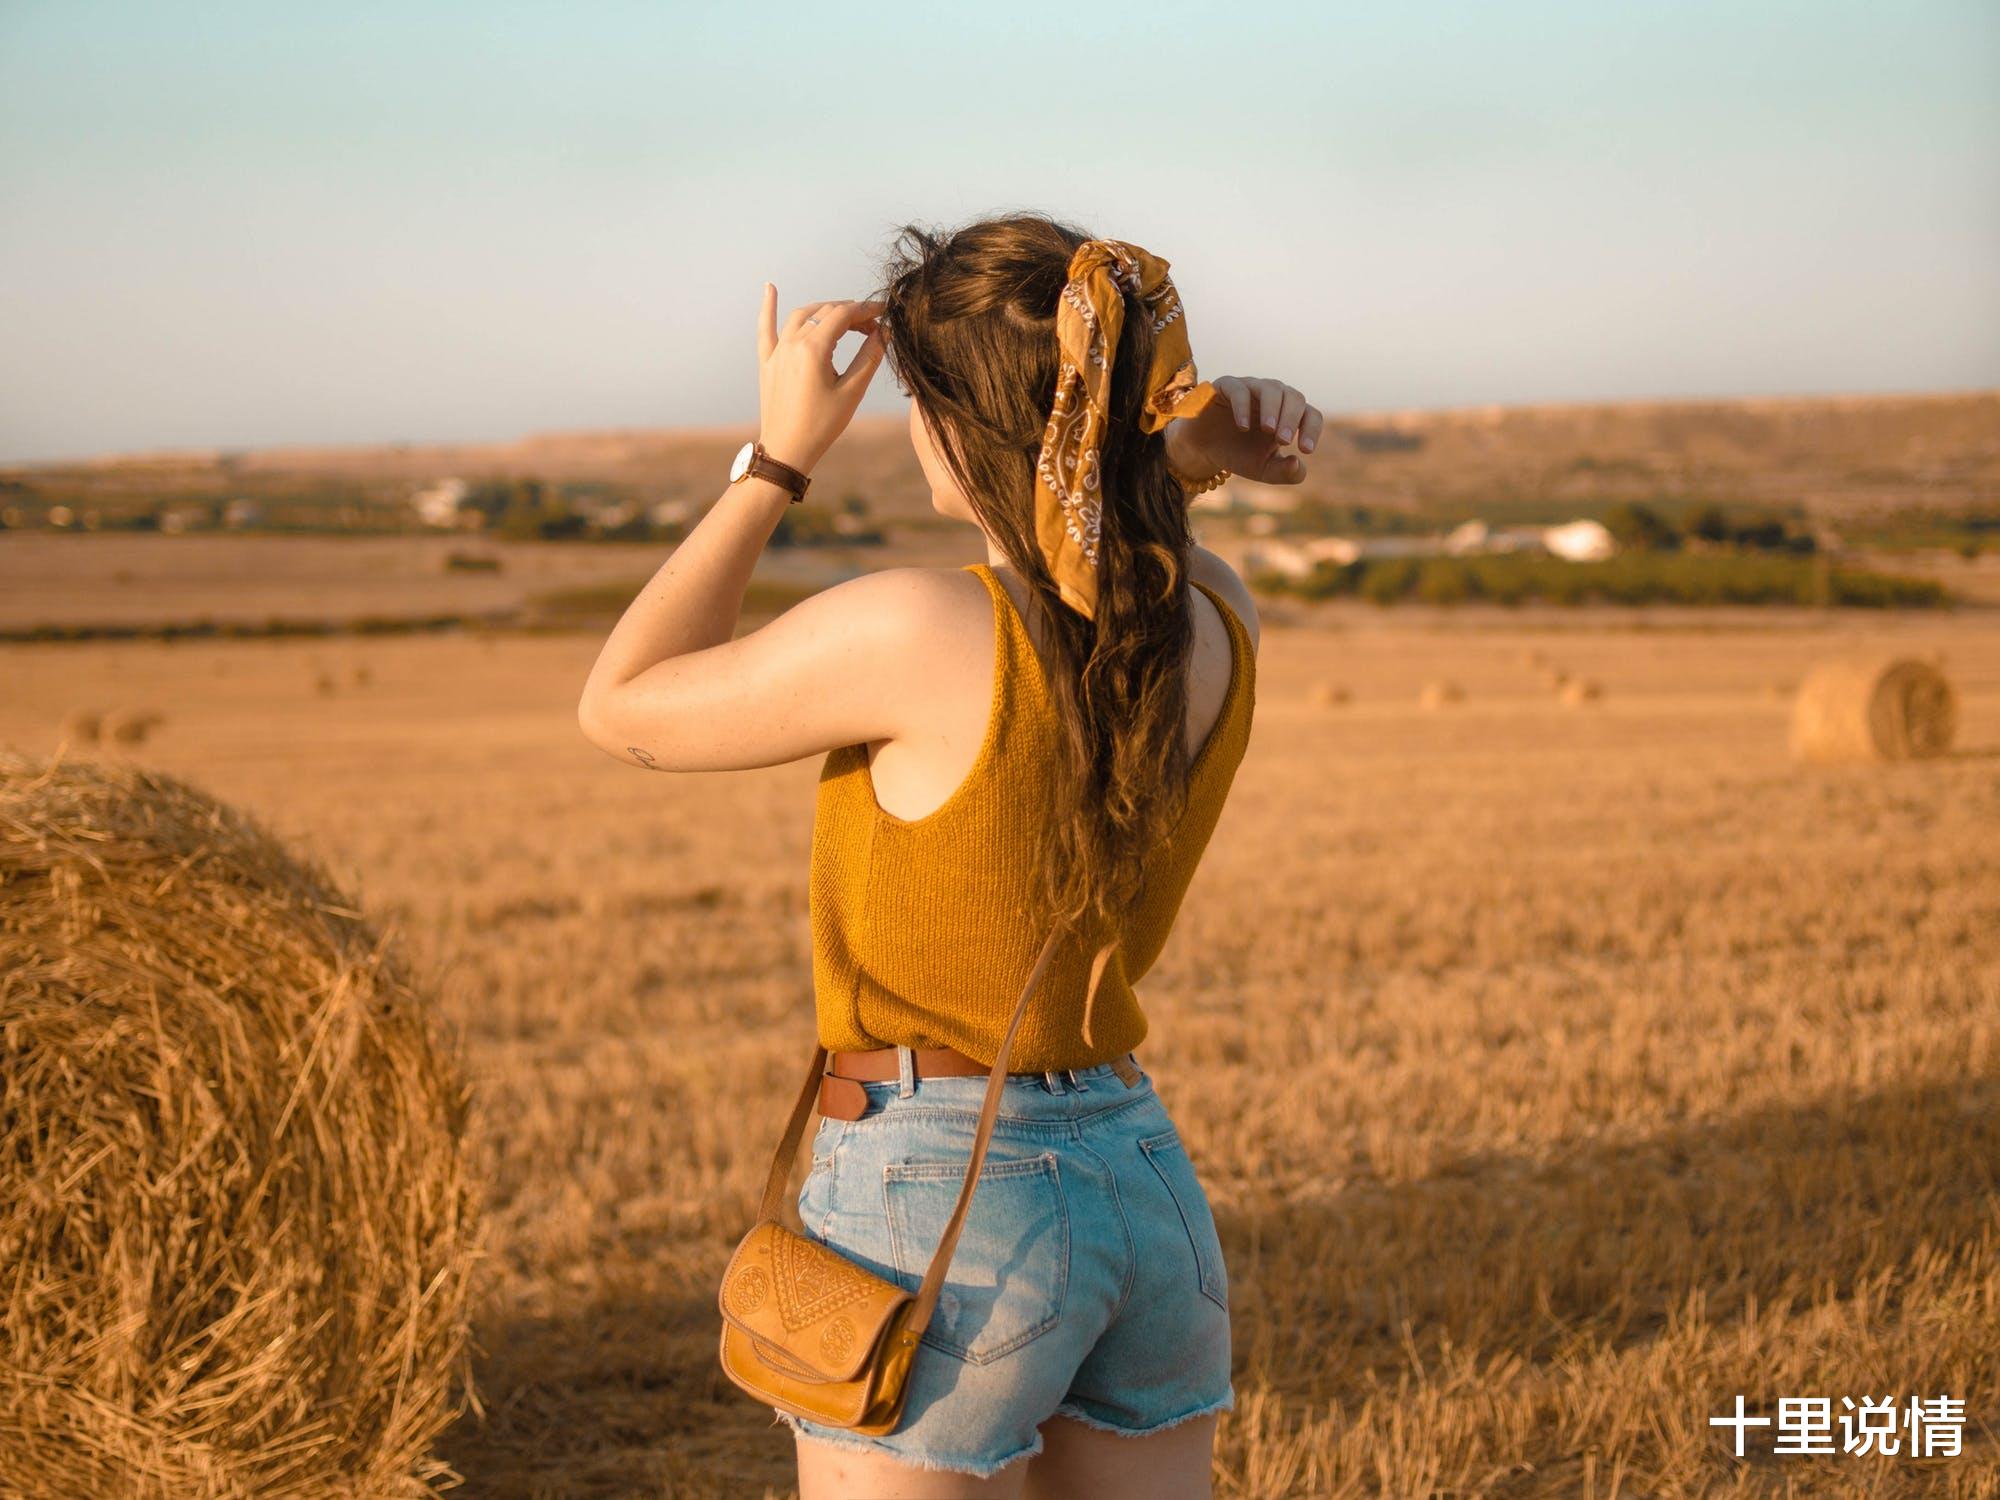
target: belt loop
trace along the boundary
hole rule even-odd
[[[1044,1070],[1044,1085],[1050,1093],[1061,1093],[1063,1088],[1057,1072],[1053,1070]]]
[[[1078,1077],[1078,1071],[1074,1068],[1068,1068],[1066,1072],[1072,1087],[1079,1092],[1088,1091],[1089,1084]]]
[[[907,1045],[897,1044],[899,1075],[899,1097],[908,1098],[916,1093],[916,1081],[913,1050]]]

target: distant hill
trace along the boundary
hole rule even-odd
[[[1332,417],[1300,497],[1421,511],[1430,506],[1541,509],[1591,501],[1685,499],[1786,506],[1829,519],[1904,506],[1948,510],[2000,504],[2000,390],[1960,394],[1647,402],[1349,413]],[[721,489],[730,455],[753,431],[747,427],[550,432],[494,444],[403,444],[113,455],[86,462],[0,470],[0,494],[60,489],[72,496],[207,494],[294,480],[335,493],[347,487],[381,496],[444,476],[513,476],[626,485],[650,498],[707,500]],[[860,493],[878,518],[921,517],[929,503],[901,416],[860,418],[820,468],[815,498]]]

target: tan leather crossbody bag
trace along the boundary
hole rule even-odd
[[[729,1379],[760,1401],[819,1423],[874,1435],[893,1433],[902,1416],[912,1362],[937,1301],[972,1198],[997,1114],[1011,1046],[1026,1009],[1054,951],[1059,933],[1052,930],[1014,1009],[990,1073],[972,1153],[955,1206],[916,1294],[778,1222],[790,1170],[818,1093],[828,1050],[819,1045],[771,1166],[758,1220],[741,1241],[724,1272],[718,1298],[723,1320],[719,1360]]]

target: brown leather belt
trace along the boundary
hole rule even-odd
[[[865,1114],[867,1098],[863,1083],[899,1080],[901,1074],[896,1046],[871,1049],[829,1052],[819,1089],[819,1113],[826,1118],[854,1120]],[[967,1075],[988,1076],[991,1067],[953,1048],[911,1048],[914,1074],[917,1078]],[[1128,1052],[1108,1061],[1110,1067],[1128,1089],[1136,1085],[1141,1075],[1134,1052]],[[1010,1077],[1037,1078],[1045,1076],[1043,1069],[1010,1072]]]

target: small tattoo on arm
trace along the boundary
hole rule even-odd
[[[628,747],[628,753],[644,767],[648,769],[659,769],[654,756],[643,748],[637,747]]]

